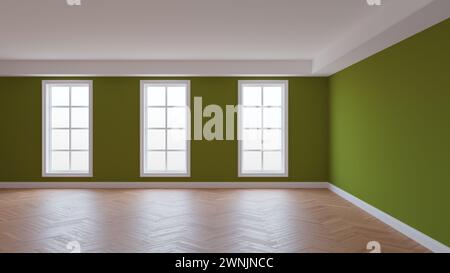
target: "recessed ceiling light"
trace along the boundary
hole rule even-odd
[[[66,0],[67,5],[72,6],[81,6],[81,0]]]

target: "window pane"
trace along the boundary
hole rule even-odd
[[[165,130],[148,130],[147,139],[147,149],[156,149],[161,150],[165,149]]]
[[[274,87],[270,86],[272,87],[264,87],[263,92],[263,105],[266,106],[281,106],[282,104],[282,87],[278,86]]]
[[[282,113],[281,108],[276,107],[278,108],[264,108],[263,113],[264,125],[263,123],[264,128],[282,128]]]
[[[186,104],[186,87],[182,86],[177,86],[175,87],[168,87],[167,90],[167,105],[170,106],[185,106]]]
[[[247,130],[243,130],[242,148],[245,150],[254,149],[261,149],[261,130],[251,130],[245,129]]]
[[[88,128],[89,126],[89,109],[87,108],[72,108],[71,111],[71,127],[74,128]]]
[[[262,101],[261,100],[261,87],[258,87],[244,86],[242,95],[243,97],[243,105],[248,106],[260,106]]]
[[[71,130],[71,149],[89,149],[89,130]]]
[[[184,108],[168,108],[167,111],[167,120],[168,118],[167,124],[168,122],[167,127],[170,128],[185,128],[186,126],[186,108],[182,107]]]
[[[168,132],[168,137],[167,142],[168,140],[167,146],[168,144],[167,149],[174,149],[185,150],[186,148],[186,130],[182,129],[170,129],[166,132]]]
[[[146,174],[169,175],[173,173],[179,174],[187,171],[186,163],[187,147],[187,139],[188,113],[187,107],[189,98],[188,95],[188,85],[171,81],[163,82],[141,81],[145,89],[141,92],[145,92],[145,111],[142,112],[146,128],[144,137],[145,145],[143,168],[142,172],[145,177]]]
[[[69,126],[69,109],[67,108],[52,108],[51,111],[51,124],[52,128],[68,128]]]
[[[52,87],[51,88],[51,105],[54,106],[69,106],[69,87],[64,87],[54,86]]]
[[[271,130],[264,130],[263,135],[263,143],[264,149],[281,149],[282,147],[282,131],[278,129],[273,129]]]
[[[69,152],[51,152],[51,171],[68,171],[69,169]]]
[[[89,104],[89,87],[87,86],[73,86],[71,90],[71,106],[88,106]]]
[[[48,137],[45,142],[45,148],[46,154],[44,172],[61,175],[79,174],[81,173],[85,174],[89,171],[90,155],[90,132],[89,128],[90,122],[90,108],[89,110],[91,89],[89,84],[74,83],[61,81],[52,81],[47,84],[44,89],[45,93],[45,110],[48,114],[45,118],[45,127],[48,131],[46,133]],[[87,150],[85,151],[73,151],[75,150]],[[72,129],[74,128],[84,128],[82,129]]]
[[[263,155],[264,166],[263,167],[265,171],[272,171],[279,172],[283,171],[282,168],[282,161],[283,163],[282,157],[282,153],[280,152],[264,152]]]
[[[165,101],[165,87],[163,86],[148,86],[147,89],[147,106],[165,106],[166,102]]]
[[[241,135],[240,156],[239,160],[240,164],[239,169],[239,174],[249,174],[257,176],[272,175],[284,175],[285,165],[285,136],[287,123],[285,125],[285,108],[287,100],[287,86],[284,81],[277,81],[269,82],[268,81],[243,81],[240,86],[240,97],[242,101],[239,123]]]
[[[89,171],[89,153],[87,152],[82,152],[74,151],[76,152],[71,152],[71,170],[74,171],[83,171],[85,172]]]
[[[184,172],[186,171],[186,152],[169,152],[171,151],[167,152],[167,170],[171,171]]]
[[[51,141],[51,148],[52,150],[63,149],[69,149],[69,130],[52,130]]]
[[[248,108],[246,107],[242,109],[242,115],[243,113],[242,119],[242,123],[245,129],[246,128],[260,128],[261,126],[261,108]]]
[[[252,152],[244,151],[242,154],[242,170],[245,172],[257,171],[261,171],[261,152]]]
[[[165,171],[165,152],[145,152],[147,153],[146,164],[146,170],[151,172],[160,171]]]
[[[147,126],[150,128],[164,128],[166,124],[165,119],[165,108],[147,108]]]

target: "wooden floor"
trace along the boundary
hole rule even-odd
[[[369,241],[379,241],[382,252],[429,252],[425,248],[392,229],[326,189],[251,190],[245,189],[213,190],[150,190],[146,189],[126,190],[60,190],[0,190],[0,252],[70,252],[66,248],[68,242],[77,241],[81,247],[81,252],[368,252],[365,247]]]

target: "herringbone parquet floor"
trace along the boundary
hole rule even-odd
[[[66,247],[69,241],[78,241],[82,252],[368,252],[365,245],[370,241],[380,241],[382,252],[427,252],[428,250],[382,223],[326,189],[255,190],[245,189],[214,190],[210,189],[174,190],[133,189],[127,190],[71,190],[65,189],[47,190],[0,190],[0,252],[70,252]]]

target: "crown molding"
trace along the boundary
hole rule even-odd
[[[345,36],[331,45],[314,59],[312,74],[328,76],[336,73],[389,47],[426,29],[445,20],[450,17],[450,0],[411,0],[408,6],[402,2],[393,2],[389,8],[383,9],[380,15],[369,19],[363,24],[354,29]]]
[[[219,61],[173,61],[169,60],[165,61],[93,61],[89,60],[83,61],[19,61],[10,60],[6,61],[0,61],[0,76],[307,76],[311,74],[312,66],[312,61],[308,60],[294,60],[288,61],[280,60],[278,61],[274,60],[260,61],[256,60],[242,61]]]
[[[372,8],[381,8],[376,16],[367,19],[364,23],[353,28],[311,60],[160,60],[137,61],[129,60],[0,60],[0,76],[203,76],[207,77],[220,76],[330,76],[401,41],[418,33],[450,17],[450,0],[410,0],[406,6],[403,1],[389,3],[384,6]]]

